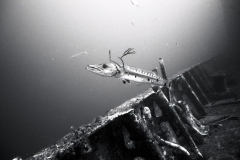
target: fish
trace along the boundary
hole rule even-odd
[[[73,55],[68,58],[70,59],[74,59],[80,56],[87,55],[88,54],[87,51],[83,51],[85,52],[81,52]]]
[[[111,77],[115,78],[120,79],[122,80],[123,84],[130,84],[131,82],[135,82],[138,84],[150,84],[154,91],[157,91],[158,89],[163,87],[167,85],[167,80],[159,76],[156,68],[151,71],[144,70],[139,68],[132,67],[124,64],[123,57],[129,54],[134,54],[133,48],[130,48],[126,51],[125,51],[122,57],[117,57],[122,61],[122,65],[119,64],[111,60],[111,51],[109,51],[109,58],[110,62],[108,63],[104,63],[91,65],[87,65],[86,70],[87,70],[95,74],[105,77]]]
[[[139,6],[135,0],[131,0],[132,4],[135,6],[139,8]]]

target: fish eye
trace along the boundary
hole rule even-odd
[[[107,68],[107,65],[105,64],[102,65],[103,68]]]

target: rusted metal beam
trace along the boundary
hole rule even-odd
[[[162,58],[159,58],[160,69],[161,71],[162,76],[166,81],[168,79],[167,76],[165,68],[164,63]]]
[[[204,126],[193,116],[191,111],[186,103],[180,102],[175,98],[177,93],[171,86],[175,83],[184,84],[183,93],[185,93],[186,88],[202,106],[201,101],[182,74],[169,82],[170,86],[170,93],[168,86],[166,86],[156,92],[150,89],[127,101],[121,105],[109,111],[104,115],[94,119],[91,123],[81,126],[65,136],[54,144],[47,148],[28,158],[27,160],[36,160],[41,159],[58,160],[71,159],[75,160],[80,159],[113,159],[118,160],[147,159],[166,160],[172,157],[183,159],[193,157],[198,158],[202,156],[192,136],[196,134],[203,136],[208,134],[208,128]],[[162,59],[159,59],[160,67],[163,78],[167,80],[167,77],[164,65]],[[191,106],[196,108],[199,112],[199,106]]]

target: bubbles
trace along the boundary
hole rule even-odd
[[[74,127],[75,126],[70,126],[70,128],[73,132],[75,130]]]

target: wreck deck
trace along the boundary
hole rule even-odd
[[[78,159],[147,159],[186,159],[186,156],[175,156],[175,152],[170,148],[166,147],[167,157],[164,158],[165,154],[158,152],[164,149],[162,143],[155,145],[159,139],[156,135],[161,135],[172,142],[178,141],[190,152],[196,152],[190,155],[199,155],[198,147],[204,158],[188,156],[188,159],[225,160],[235,160],[240,159],[240,96],[240,85],[237,81],[240,79],[239,64],[238,59],[231,55],[227,54],[215,58],[187,69],[171,79],[171,88],[169,92],[164,92],[170,94],[173,102],[184,104],[189,107],[194,117],[198,119],[205,118],[199,122],[206,123],[213,123],[213,121],[225,116],[236,116],[221,122],[214,126],[210,126],[210,131],[209,135],[201,134],[201,138],[192,132],[190,137],[186,128],[189,124],[193,127],[197,127],[195,124],[197,120],[192,119],[183,104],[182,109],[176,108],[172,110],[173,107],[166,99],[162,91],[156,94],[150,89],[133,98],[119,106],[112,109],[104,115],[94,119],[91,123],[81,126],[72,132],[68,134],[54,144],[44,149],[33,156],[26,160],[51,159],[53,160]],[[220,73],[220,78],[223,77],[223,81],[216,76],[216,73]],[[183,152],[179,146],[174,148]],[[225,70],[226,74],[222,74],[221,70]],[[197,147],[193,141],[198,142]],[[231,64],[236,64],[234,69]],[[197,131],[202,131],[201,126]],[[230,65],[225,62],[232,62]],[[144,108],[147,109],[145,114]],[[182,125],[179,129],[179,124]]]
[[[210,133],[208,136],[204,138],[204,144],[200,146],[199,144],[199,147],[200,151],[202,152],[205,157],[205,159],[212,160],[216,159],[219,160],[235,160],[240,159],[240,119],[228,119],[228,120],[221,122],[221,126],[217,127],[211,127],[210,129]],[[208,113],[208,116],[239,116],[240,110],[240,104],[239,102],[237,103],[228,104],[224,105],[220,105],[206,108],[206,112]]]

